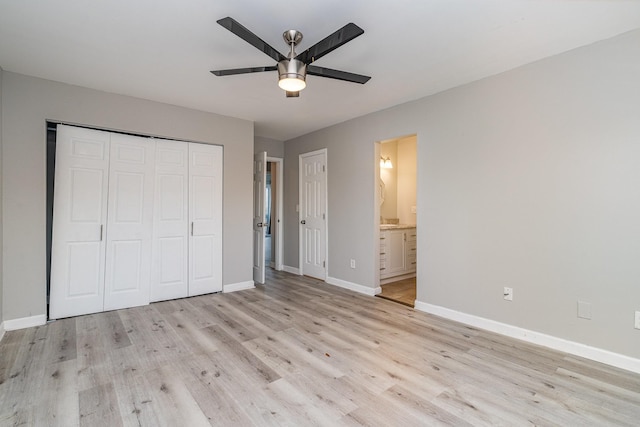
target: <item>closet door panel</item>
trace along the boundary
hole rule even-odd
[[[156,145],[155,190],[153,253],[151,289],[151,301],[158,301],[186,297],[188,293],[188,160],[188,143],[175,141],[156,140]]]
[[[108,207],[106,269],[105,276],[105,295],[104,310],[110,310],[149,304],[151,261],[151,250],[153,223],[153,194],[155,142],[151,139],[118,134],[113,134],[111,138],[111,148],[109,178],[109,200]]]
[[[104,238],[107,207],[107,182],[108,174],[110,133],[60,125],[57,131],[53,226],[51,259],[50,318],[54,319],[102,311],[105,267],[105,243]]]
[[[203,144],[189,144],[189,210],[190,232],[189,255],[189,296],[222,291],[222,147]]]

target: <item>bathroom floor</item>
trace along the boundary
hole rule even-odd
[[[405,279],[387,284],[382,285],[382,292],[376,296],[396,302],[413,308],[416,297],[416,277],[408,279]]]

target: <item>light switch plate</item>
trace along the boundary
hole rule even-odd
[[[586,319],[590,320],[592,318],[592,314],[591,303],[582,301],[578,301],[578,306],[577,315],[579,318]]]

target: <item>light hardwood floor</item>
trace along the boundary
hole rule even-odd
[[[157,303],[142,307],[56,321],[44,326],[6,333],[0,345],[0,425],[126,426],[275,425],[375,425],[379,426],[450,425],[556,425],[569,426],[638,425],[640,421],[640,375],[507,338],[432,316],[386,300],[357,294],[312,279],[271,271],[266,285],[251,290]]]

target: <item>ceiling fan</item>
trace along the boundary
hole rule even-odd
[[[322,57],[364,33],[363,29],[352,23],[347,24],[300,54],[296,54],[295,47],[303,38],[303,34],[296,30],[288,30],[283,33],[283,38],[290,48],[288,55],[284,56],[252,32],[231,17],[225,17],[216,22],[275,60],[278,64],[271,66],[255,67],[219,70],[210,71],[217,76],[223,76],[270,71],[278,71],[280,88],[286,91],[286,97],[298,97],[300,91],[306,87],[306,74],[363,84],[368,81],[371,77],[338,70],[315,66],[311,64]]]

